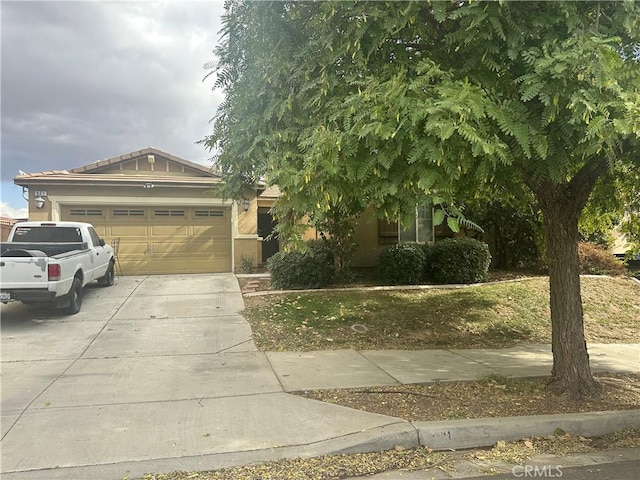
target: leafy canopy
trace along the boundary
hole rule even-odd
[[[223,21],[222,42],[216,50],[215,86],[225,90],[226,98],[215,116],[212,133],[205,141],[227,181],[227,194],[234,195],[243,185],[262,181],[279,185],[283,193],[278,212],[281,220],[296,222],[307,215],[313,223],[335,217],[336,208],[351,219],[370,204],[387,216],[412,211],[414,203],[430,198],[437,204],[450,205],[520,176],[532,189],[544,182],[567,185],[581,169],[616,172],[637,209],[638,183],[624,183],[626,177],[638,178],[638,136],[640,131],[639,60],[638,48],[640,4],[632,2],[344,2],[261,2],[230,0]],[[601,188],[610,196],[616,189]]]

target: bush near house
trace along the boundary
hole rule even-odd
[[[429,264],[425,269],[428,275],[428,279],[438,283],[463,284],[485,282],[488,278],[488,270],[491,258],[487,244],[475,239],[464,237],[456,237],[437,242],[429,248]]]
[[[399,243],[386,247],[380,254],[378,268],[378,277],[385,283],[396,285],[400,284],[407,285],[421,283],[424,277],[425,255],[425,251],[422,244],[414,243]]]
[[[335,251],[333,244],[330,240],[319,239],[305,242],[304,249],[279,252],[269,258],[267,265],[271,275],[271,285],[277,289],[308,289],[325,287],[334,281],[335,275],[334,255]]]
[[[578,250],[580,269],[580,274],[619,275],[625,275],[625,270],[623,263],[617,259],[605,248],[594,243],[581,242],[578,246]]]

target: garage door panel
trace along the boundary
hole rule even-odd
[[[187,225],[151,225],[151,236],[155,238],[156,237],[161,237],[166,236],[169,240],[176,237],[180,237],[185,238],[189,237],[189,230]]]
[[[199,207],[139,207],[112,207],[63,207],[62,214],[64,220],[86,221],[94,224],[97,232],[109,242],[116,238],[120,238],[119,259],[124,274],[205,273],[231,271],[231,225],[229,208]]]
[[[117,237],[139,237],[146,238],[148,235],[148,229],[146,225],[111,225],[110,230],[112,236]]]

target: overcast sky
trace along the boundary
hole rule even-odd
[[[220,17],[224,12],[223,3],[218,1],[130,2],[113,2],[1,1],[1,152],[2,201],[0,211],[3,216],[26,217],[26,202],[22,201],[21,188],[13,185],[12,178],[21,170],[29,173],[55,169],[68,169],[150,146],[198,163],[208,164],[209,153],[196,142],[210,132],[209,121],[221,99],[221,93],[211,91],[212,80],[203,83],[204,63],[214,60],[213,50],[219,39]]]

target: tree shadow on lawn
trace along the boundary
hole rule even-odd
[[[511,346],[530,339],[533,332],[531,326],[512,309],[507,302],[498,301],[494,295],[476,289],[472,290],[465,289],[438,293],[431,293],[427,296],[420,296],[409,302],[415,306],[415,315],[400,325],[404,332],[405,348],[490,348]]]
[[[359,349],[485,348],[510,346],[532,338],[530,319],[509,307],[509,302],[499,301],[495,293],[473,289],[418,292],[413,291],[328,293],[318,294],[302,294],[281,299],[265,308],[257,308],[248,312],[253,319],[254,330],[261,349],[302,350],[350,348]],[[353,329],[353,325],[364,326]]]

